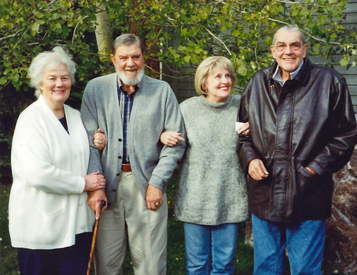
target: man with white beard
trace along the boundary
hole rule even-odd
[[[93,134],[99,128],[106,134],[107,144],[101,153],[91,141],[89,171],[99,171],[106,179],[106,189],[88,193],[88,203],[96,213],[97,220],[101,215],[101,221],[99,226],[96,253],[96,266],[97,274],[122,274],[122,264],[129,246],[134,271],[136,275],[159,275],[166,274],[167,216],[166,185],[185,149],[185,142],[180,142],[175,147],[163,146],[160,141],[160,134],[168,129],[180,132],[184,138],[184,126],[175,95],[167,83],[144,75],[144,63],[143,52],[140,39],[132,34],[123,34],[114,40],[111,58],[117,73],[96,78],[88,82],[83,97],[81,111],[83,122],[88,133],[88,138],[92,141]],[[100,204],[102,200],[107,201],[107,209],[101,213]]]

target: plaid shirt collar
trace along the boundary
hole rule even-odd
[[[127,93],[123,87],[122,82],[120,79],[119,75],[117,73],[117,82],[118,88],[119,88],[121,92]],[[130,94],[133,94],[137,92],[138,92],[138,89],[139,91],[141,84],[141,80],[139,83],[135,85],[135,90]]]

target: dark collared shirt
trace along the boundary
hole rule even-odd
[[[120,111],[121,111],[121,116],[123,128],[123,163],[130,163],[129,157],[128,146],[128,138],[127,136],[129,127],[130,117],[132,109],[134,98],[134,96],[138,89],[137,85],[134,91],[129,95],[128,94],[123,88],[121,84],[120,80],[118,80],[118,95]]]

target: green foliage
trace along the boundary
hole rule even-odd
[[[332,55],[342,54],[341,65],[355,65],[356,51],[355,52],[356,35],[353,31],[344,29],[341,23],[343,13],[347,0],[340,1],[334,0],[327,1],[321,0],[278,1],[268,0],[239,1],[233,0],[222,1],[194,0],[174,0],[170,1],[158,0],[135,1],[129,0],[123,0],[120,4],[120,10],[117,2],[108,2],[111,19],[118,31],[126,31],[130,24],[136,24],[136,33],[145,38],[146,46],[150,50],[145,58],[160,61],[173,67],[170,76],[177,77],[188,71],[179,68],[195,67],[206,57],[212,55],[222,55],[230,58],[235,66],[238,79],[238,86],[244,87],[251,76],[258,70],[271,64],[272,59],[269,47],[272,41],[274,30],[286,24],[297,24],[304,31],[310,46],[310,54],[318,54],[324,56],[326,65],[332,65]],[[123,22],[123,12],[126,16]]]
[[[356,34],[341,25],[342,16],[347,0],[339,1],[335,0],[265,1],[258,0],[248,1],[229,0],[225,1],[191,0],[153,0],[139,1],[125,0],[115,1],[103,0],[107,7],[109,17],[114,30],[114,36],[123,32],[132,31],[145,38],[146,50],[146,58],[176,65],[180,68],[187,65],[196,66],[206,57],[213,54],[227,56],[235,63],[241,86],[259,69],[271,63],[269,48],[274,30],[288,23],[296,24],[302,28],[308,38],[312,52],[325,56],[328,63],[333,54],[340,53],[344,54],[342,64],[348,64],[355,60],[356,54],[355,48]],[[11,84],[16,90],[28,91],[28,79],[26,74],[30,61],[35,55],[56,45],[66,46],[73,55],[78,65],[78,78],[80,82],[80,91],[89,79],[108,71],[108,60],[99,60],[94,33],[96,22],[95,0],[79,1],[37,1],[3,0],[0,16],[1,67],[0,88]]]
[[[96,42],[93,35],[95,26],[95,1],[77,1],[75,2],[62,0],[58,1],[26,1],[14,0],[16,1],[3,0],[0,12],[0,33],[1,53],[0,66],[2,73],[0,80],[1,88],[11,85],[18,91],[29,91],[27,71],[32,59],[39,53],[47,50],[51,50],[54,46],[59,45],[66,47],[73,56],[78,66],[77,77],[81,88],[88,79],[97,75],[101,74],[103,70],[107,68],[107,64],[103,65],[99,62],[96,47]]]
[[[152,62],[160,61],[169,67],[168,77],[178,78],[194,73],[194,68],[206,57],[212,55],[222,55],[231,59],[236,69],[239,87],[244,87],[251,76],[258,70],[271,64],[273,60],[269,49],[275,29],[289,23],[296,24],[302,28],[308,38],[310,54],[318,54],[325,57],[325,65],[332,66],[332,55],[341,55],[340,64],[344,66],[354,66],[356,61],[356,32],[345,29],[341,24],[342,16],[347,0],[297,0],[293,1],[257,0],[170,0],[119,0],[115,1],[101,0],[106,5],[113,32],[113,37],[126,32],[133,32],[144,38],[147,72],[154,76],[158,76],[158,66],[151,66]],[[3,0],[0,12],[0,88],[4,98],[23,98],[30,99],[33,91],[29,86],[27,71],[33,57],[45,50],[49,50],[58,45],[65,46],[73,56],[77,65],[77,83],[72,89],[72,95],[68,103],[79,109],[82,93],[88,80],[105,73],[112,69],[108,58],[104,58],[98,54],[95,32],[96,22],[96,0],[59,0],[55,1],[45,0]],[[13,126],[20,111],[28,104],[28,101],[16,100],[2,107],[0,112],[1,120],[0,149],[5,148],[8,155]],[[0,171],[9,171],[9,155],[0,160]],[[7,115],[7,119],[4,127],[4,120]]]

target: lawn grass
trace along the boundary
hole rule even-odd
[[[18,270],[17,259],[17,254],[15,249],[11,246],[9,234],[8,229],[8,202],[10,190],[10,186],[5,186],[0,184],[0,274],[5,275],[10,275],[19,274]]]
[[[168,231],[167,264],[167,275],[185,275],[185,253],[184,234],[182,222],[177,220],[173,213],[174,200],[176,181],[177,177],[174,176],[170,181],[170,185],[168,189],[168,202],[169,208]],[[8,202],[10,190],[10,186],[5,186],[0,184],[0,275],[10,275],[19,274],[18,270],[16,249],[11,247],[8,229]],[[249,246],[244,244],[244,232],[245,224],[243,223],[240,227],[238,242],[237,246],[236,269],[235,274],[245,275],[252,274],[253,268],[253,249]],[[134,274],[132,268],[129,255],[128,255],[124,265],[125,275],[129,275]]]

